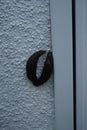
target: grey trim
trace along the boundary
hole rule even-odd
[[[77,130],[87,130],[87,26],[86,28],[87,20],[87,13],[86,15],[87,9],[87,1],[85,0],[76,0],[76,67],[77,73],[76,77],[77,81],[76,87],[77,85]]]
[[[56,111],[55,109],[56,115],[56,130],[73,130],[73,71],[72,54],[72,1],[70,0],[50,0],[51,10],[51,18],[52,36],[52,40],[54,59],[54,74],[55,92],[55,103]]]

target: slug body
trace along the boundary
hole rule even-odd
[[[26,70],[27,76],[32,82],[35,86],[39,86],[47,81],[50,77],[53,70],[53,59],[52,52],[50,51],[48,52],[45,63],[44,62],[44,66],[40,77],[38,79],[36,75],[37,64],[40,57],[42,55],[46,53],[46,51],[42,50],[39,51],[34,53],[28,60],[26,66]]]

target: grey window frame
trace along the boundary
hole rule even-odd
[[[72,46],[72,0],[50,0],[51,18],[51,23],[52,41],[53,50],[54,62],[54,80],[55,98],[55,105],[56,123],[56,130],[73,130],[73,71]]]
[[[77,120],[77,130],[87,130],[87,1],[85,0],[76,0],[76,100],[77,104],[76,104]]]

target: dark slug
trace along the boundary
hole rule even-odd
[[[50,77],[53,70],[53,56],[51,51],[48,52],[45,63],[44,62],[44,66],[40,77],[38,79],[36,75],[37,63],[41,55],[45,54],[47,52],[43,50],[41,50],[36,52],[28,59],[26,66],[26,70],[27,76],[32,82],[35,86],[39,86],[47,81]]]

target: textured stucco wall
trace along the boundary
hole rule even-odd
[[[43,85],[38,88],[38,87],[33,86],[31,82],[27,79],[26,74],[26,62],[27,60],[30,56],[32,54],[38,50],[42,49],[49,50],[51,47],[50,25],[49,4],[49,0],[0,0],[0,130],[55,130],[55,122],[54,101],[53,80],[53,74],[50,79],[50,80]],[[38,69],[42,66],[43,62],[40,62]],[[40,71],[38,71],[39,75]]]

